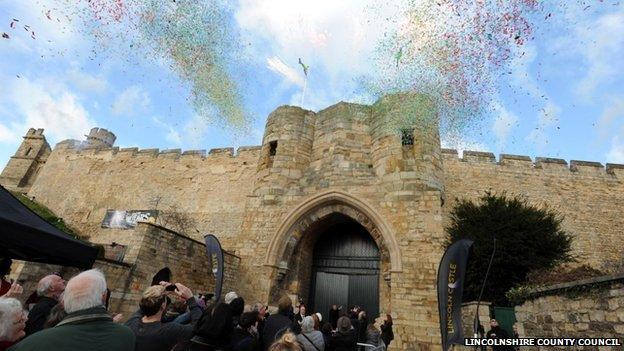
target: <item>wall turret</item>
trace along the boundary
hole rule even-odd
[[[23,138],[24,139],[17,151],[11,158],[6,166],[0,175],[0,184],[8,189],[23,192],[28,192],[40,170],[42,168],[51,152],[51,148],[43,134],[44,129],[38,129],[30,128]]]
[[[386,96],[377,101],[373,106],[370,124],[372,140],[372,154],[374,173],[379,177],[389,196],[410,199],[414,198],[417,190],[438,190],[443,192],[441,155],[438,126],[437,113],[433,103],[424,95],[412,93],[400,93]]]
[[[87,138],[84,144],[85,148],[109,148],[113,146],[116,139],[115,134],[103,128],[92,128],[89,133],[89,134],[84,136]]]
[[[258,164],[258,171],[255,189],[255,193],[262,197],[263,203],[270,204],[278,202],[280,197],[288,190],[297,192],[297,188],[291,186],[301,178],[310,161],[314,131],[313,122],[316,113],[298,107],[290,106],[281,106],[269,115],[267,120],[260,158]]]

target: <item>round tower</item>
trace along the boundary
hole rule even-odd
[[[113,146],[116,139],[116,135],[106,129],[102,128],[96,128],[91,129],[88,135],[85,135],[86,139],[85,143],[86,147],[93,148],[109,148]]]
[[[424,95],[415,93],[402,93],[384,96],[373,105],[370,124],[372,140],[372,151],[373,167],[376,175],[380,178],[388,193],[400,196],[409,196],[419,190],[436,190],[443,191],[441,153],[437,114],[435,106],[429,98]]]
[[[310,161],[314,128],[313,123],[314,112],[291,106],[281,106],[271,113],[267,119],[260,158],[258,165],[258,178],[256,182],[256,194],[263,196],[263,202],[268,203],[277,201],[280,196],[290,191],[297,192],[296,182],[301,178]]]

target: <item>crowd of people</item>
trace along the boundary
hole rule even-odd
[[[378,324],[367,318],[366,311],[357,306],[345,310],[334,304],[325,316],[321,312],[310,313],[301,300],[296,306],[287,295],[279,299],[276,313],[270,315],[267,305],[258,302],[252,305],[246,304],[244,299],[235,292],[228,292],[222,301],[216,301],[212,295],[194,295],[191,289],[180,283],[161,282],[148,288],[143,292],[137,311],[122,324],[123,316],[110,314],[107,307],[110,295],[104,274],[96,269],[83,271],[66,282],[57,272],[40,278],[35,291],[25,302],[25,307],[17,298],[24,292],[20,284],[4,279],[10,269],[10,260],[2,259],[0,263],[0,351],[61,350],[212,351],[372,351],[385,350],[393,340],[392,318],[389,314]],[[486,338],[510,338],[508,334],[492,318]],[[515,348],[493,347],[494,351],[507,351]],[[519,337],[514,327],[514,337]]]
[[[18,298],[24,291],[19,284],[3,279],[10,268],[10,260],[3,259],[0,274],[0,351],[55,350],[73,350],[200,351],[353,351],[366,348],[381,350],[386,348],[393,339],[392,322],[390,315],[378,327],[373,320],[369,321],[365,311],[357,306],[345,311],[334,304],[325,317],[321,312],[310,313],[301,301],[295,305],[287,295],[279,299],[276,313],[270,314],[267,305],[262,303],[248,304],[235,292],[228,292],[221,301],[202,295],[196,295],[182,283],[161,282],[146,289],[142,294],[137,311],[122,323],[123,316],[110,314],[107,308],[110,295],[104,274],[96,269],[84,271],[66,281],[58,273],[47,275],[39,280],[36,291],[23,306]]]

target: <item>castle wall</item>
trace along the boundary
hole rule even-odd
[[[554,337],[577,338],[617,338],[621,341],[624,336],[624,285],[622,281],[623,277],[621,275],[611,281],[599,282],[598,278],[592,279],[598,282],[590,283],[580,281],[563,284],[567,289],[554,289],[550,291],[544,290],[547,295],[531,299],[516,307],[515,310],[521,337],[537,337],[550,338]],[[621,350],[623,346],[580,346],[576,345],[574,350]],[[569,350],[569,347],[546,347],[542,346],[533,348],[540,351],[551,350]],[[582,291],[574,290],[584,287]]]
[[[564,216],[563,229],[573,235],[573,254],[577,256],[580,264],[588,264],[594,267],[608,271],[610,267],[609,262],[620,261],[624,253],[623,241],[624,221],[621,208],[624,203],[624,170],[622,165],[607,165],[606,169],[597,162],[570,161],[570,168],[564,160],[539,158],[534,162],[527,156],[502,155],[498,163],[492,153],[464,152],[463,158],[459,159],[455,150],[444,150],[444,180],[446,199],[444,210],[446,224],[455,199],[477,199],[489,190],[499,194],[505,192],[509,195],[521,195],[526,197],[529,202],[537,205],[546,204]]]
[[[156,149],[140,150],[135,148],[83,149],[75,148],[70,144],[59,144],[53,151],[28,194],[49,208],[67,223],[91,241],[99,243],[111,243],[110,229],[100,228],[107,209],[122,210],[139,210],[158,209],[162,215],[179,215],[186,226],[184,234],[202,241],[204,235],[210,233],[218,236],[226,246],[237,238],[243,218],[245,202],[253,184],[258,154],[257,148],[241,148],[235,158],[231,149],[211,150],[207,156],[199,150],[182,153],[178,150],[165,150],[160,152]],[[122,244],[130,243],[118,234],[116,242]],[[157,219],[156,223],[166,225],[176,223],[162,223]],[[171,228],[179,232],[181,228]]]
[[[491,153],[466,152],[461,160],[453,150],[441,151],[434,107],[423,96],[404,94],[384,97],[372,106],[340,103],[316,113],[291,106],[281,106],[268,117],[262,146],[239,149],[235,157],[232,149],[216,149],[209,152],[147,149],[92,148],[67,141],[56,146],[28,193],[93,242],[108,244],[114,242],[129,246],[123,261],[132,270],[114,297],[124,305],[118,308],[124,311],[137,304],[140,292],[158,270],[166,265],[196,286],[202,283],[193,278],[205,276],[201,243],[177,234],[165,227],[202,242],[203,234],[216,234],[229,254],[226,259],[227,290],[234,289],[248,301],[274,302],[283,294],[306,298],[310,282],[309,252],[322,228],[337,213],[362,224],[380,248],[380,313],[392,313],[396,338],[391,348],[410,350],[440,350],[435,276],[445,241],[444,227],[455,199],[478,199],[487,190],[525,196],[534,204],[546,203],[565,216],[563,228],[575,236],[573,248],[580,261],[601,268],[624,254],[621,244],[624,166],[608,165],[607,169],[596,163],[574,161],[569,168],[563,160],[539,159],[534,163],[528,157],[504,155],[498,163]],[[140,223],[134,230],[100,228],[107,209],[161,211],[155,224]]]

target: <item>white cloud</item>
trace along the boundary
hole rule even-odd
[[[291,67],[287,65],[278,57],[272,57],[267,59],[267,67],[271,70],[279,74],[287,81],[298,86],[303,87],[304,85],[304,78],[301,74]]]
[[[160,119],[157,117],[153,117],[153,120],[155,124],[166,131],[165,139],[170,142],[176,145],[180,145],[182,140],[182,139],[178,131],[172,126],[171,125],[164,122]]]
[[[7,143],[13,143],[19,140],[19,134],[16,134],[14,130],[0,123],[0,142]]]
[[[598,135],[603,138],[609,135],[613,130],[615,125],[619,124],[624,122],[624,97],[612,97],[605,99],[606,106],[604,109],[602,114],[598,120],[596,126],[598,131]]]
[[[499,147],[504,146],[511,131],[514,125],[518,121],[518,117],[512,112],[508,110],[499,102],[492,103],[492,110],[496,112],[497,114],[492,125],[492,129],[497,140]]]
[[[606,14],[600,17],[592,23],[581,22],[581,25],[576,27],[576,32],[575,39],[578,44],[574,48],[582,54],[587,64],[586,74],[580,81],[576,87],[576,92],[582,97],[586,99],[591,99],[597,89],[604,85],[615,81],[615,77],[621,77],[624,70],[624,63],[622,59],[624,56],[624,6],[621,6],[620,10],[616,12]]]
[[[84,139],[84,135],[96,124],[90,117],[75,94],[68,90],[64,86],[42,81],[33,81],[23,78],[14,83],[10,88],[10,95],[3,101],[13,107],[14,115],[20,118],[9,125],[0,126],[0,141],[5,140],[17,139],[30,128],[44,128],[46,137],[50,140],[57,141],[69,138]]]
[[[526,139],[532,142],[539,148],[544,147],[549,141],[548,135],[548,131],[552,129],[556,124],[559,120],[561,112],[561,108],[557,105],[551,102],[547,102],[543,108],[538,112],[538,120],[537,127],[530,132]]]
[[[80,90],[86,92],[91,92],[102,93],[106,91],[108,84],[106,79],[101,76],[97,77],[84,72],[78,70],[75,68],[68,71],[67,76],[68,80]]]
[[[138,85],[134,85],[127,88],[116,97],[113,103],[111,110],[114,115],[133,115],[145,111],[149,106],[151,101],[148,92]]]
[[[618,163],[624,163],[624,139],[620,138],[620,136],[614,136],[611,141],[611,147],[606,156],[607,162]]]
[[[319,109],[341,100],[353,100],[357,85],[355,78],[370,73],[372,58],[377,45],[386,28],[397,25],[385,19],[397,17],[398,10],[396,4],[389,2],[381,4],[372,0],[346,0],[342,1],[324,0],[314,1],[268,0],[241,0],[235,16],[245,41],[251,42],[250,48],[252,57],[279,58],[295,67],[300,57],[310,68],[310,72],[305,99],[305,108]],[[296,91],[287,100],[300,104],[302,91]],[[290,81],[302,87],[302,81],[289,75]],[[270,69],[276,71],[278,62],[273,62]]]

